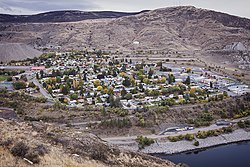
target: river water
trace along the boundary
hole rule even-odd
[[[169,160],[177,164],[180,163],[184,163],[188,165],[190,167],[250,167],[250,141],[246,142],[243,142],[227,145],[220,146],[207,149],[202,151],[196,152],[190,152],[171,155],[157,154],[154,155],[161,158]]]

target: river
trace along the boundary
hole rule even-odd
[[[246,142],[243,142],[232,144],[215,147],[207,149],[202,151],[196,152],[190,152],[171,155],[157,154],[154,155],[161,158],[169,160],[177,164],[180,163],[184,163],[188,165],[190,167],[250,167],[250,141]]]

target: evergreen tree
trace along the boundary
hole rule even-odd
[[[190,80],[190,76],[188,76],[185,81],[184,84],[189,85],[190,85],[191,81]]]
[[[124,98],[127,93],[127,92],[124,87],[121,92],[121,97]]]

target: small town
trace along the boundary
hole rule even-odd
[[[127,110],[142,110],[146,108],[152,108],[156,106],[169,106],[200,102],[204,102],[223,100],[224,97],[231,96],[238,96],[250,91],[249,87],[231,78],[225,77],[210,70],[204,68],[181,65],[161,61],[155,62],[145,60],[137,61],[130,59],[130,56],[118,60],[116,55],[111,56],[102,54],[98,52],[94,54],[82,54],[71,52],[64,53],[51,53],[32,60],[16,63],[13,64],[18,66],[0,66],[3,69],[19,68],[23,72],[8,79],[10,81],[14,81],[14,89],[25,92],[31,95],[35,95],[40,92],[45,98],[51,101],[59,101],[69,107],[82,107],[88,105],[93,105],[107,107],[121,107]],[[8,89],[12,89],[11,82],[3,81],[0,86]],[[25,64],[29,66],[20,66]]]
[[[0,167],[152,167],[250,167],[250,18],[250,1],[214,1],[146,0],[142,1],[130,0],[124,1],[106,0],[77,0],[73,1],[63,0],[0,0]]]

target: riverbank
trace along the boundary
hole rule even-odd
[[[118,145],[122,148],[145,153],[150,154],[169,154],[167,155],[191,151],[200,150],[208,148],[217,146],[222,145],[244,141],[249,141],[250,139],[250,132],[246,132],[246,131],[242,129],[238,129],[233,132],[234,133],[220,135],[218,136],[213,137],[209,137],[205,139],[197,139],[198,142],[199,140],[199,146],[194,146],[193,143],[195,141],[188,141],[184,140],[176,142],[164,141],[158,140],[153,144],[141,150],[138,150],[138,146],[136,142],[131,142],[127,144],[122,145]]]

